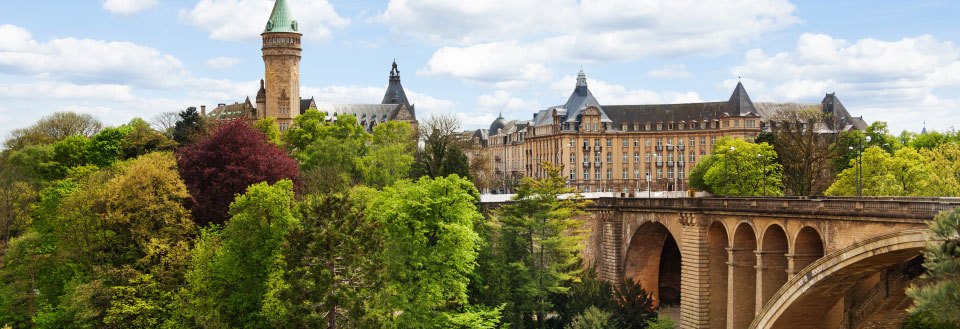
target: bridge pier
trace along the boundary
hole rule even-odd
[[[682,255],[681,284],[682,297],[681,302],[681,315],[679,321],[679,328],[688,328],[693,329],[710,328],[709,312],[710,308],[710,283],[709,250],[707,225],[701,217],[691,213],[682,213],[680,217],[682,226],[680,251]]]

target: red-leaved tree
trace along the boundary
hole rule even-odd
[[[263,134],[255,130],[247,123],[239,120],[219,125],[214,132],[192,145],[181,148],[178,152],[178,168],[181,176],[188,188],[193,200],[191,210],[198,225],[223,224],[228,217],[228,208],[235,196],[244,192],[249,185],[261,182],[272,184],[283,179],[291,179],[297,181],[299,174],[298,164],[287,153],[268,141]]]

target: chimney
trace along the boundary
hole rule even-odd
[[[201,115],[204,116],[206,115],[206,107],[205,105],[201,105],[200,108]]]

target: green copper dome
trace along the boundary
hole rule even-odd
[[[299,29],[297,21],[293,19],[292,14],[287,5],[286,0],[277,0],[274,6],[270,17],[263,33],[274,33],[278,32],[299,33]]]

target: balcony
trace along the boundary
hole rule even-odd
[[[677,148],[678,151],[684,151],[685,148],[684,145],[678,145]]]
[[[583,167],[588,168],[590,166],[590,162],[588,161],[584,161],[583,163]]]
[[[594,166],[596,167],[600,167],[602,166],[602,162],[598,161],[595,161]]]
[[[668,151],[672,151],[674,150],[674,146],[672,145],[667,145],[667,149]]]
[[[680,162],[679,160],[677,165],[680,167],[684,167],[685,166],[685,162],[681,160]]]
[[[663,162],[661,161],[657,161],[656,164],[657,167],[661,167],[663,166]]]
[[[498,155],[494,157],[494,159],[496,162],[500,162],[501,161],[501,157]]]
[[[667,161],[667,166],[669,167],[673,167],[674,165],[674,161]]]
[[[657,145],[656,147],[655,145],[655,150],[660,151],[664,150],[663,149],[663,146],[661,145]]]

